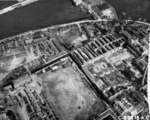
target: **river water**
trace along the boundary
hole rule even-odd
[[[134,20],[138,20],[139,18],[143,18],[140,20],[144,21],[146,18],[146,21],[150,23],[150,0],[106,0],[108,3],[114,7],[116,11],[119,18],[128,19],[126,18],[130,17]],[[122,13],[126,13],[125,15]]]
[[[88,15],[82,12],[78,7],[74,6],[71,0],[41,0],[39,1],[26,6],[7,13],[0,16],[0,39],[12,36],[31,30],[39,29],[40,28],[44,28],[53,25],[71,22],[83,20],[87,19],[91,19],[92,18]],[[1,9],[8,6],[13,4],[17,2],[10,2],[6,1],[8,2],[0,2],[0,9]]]
[[[71,22],[83,20],[87,19],[91,19],[92,18],[88,15],[84,13],[77,7],[73,5],[72,0],[41,0],[39,1],[26,6],[7,13],[0,16],[0,39],[12,36],[31,30],[39,29],[40,28],[44,28],[53,25]],[[145,1],[149,1],[146,3],[150,3],[150,0],[105,0],[109,3],[116,9],[117,14],[119,18],[128,18],[129,16],[136,20],[142,17],[143,21],[146,18],[149,23],[150,21],[150,5],[143,7],[145,5],[143,5]],[[4,8],[10,5],[17,3],[18,2],[12,1],[9,1],[5,2],[0,2],[0,9]],[[123,15],[122,12],[126,12],[126,15]]]

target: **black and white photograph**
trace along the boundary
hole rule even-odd
[[[0,120],[150,120],[150,113],[149,109],[150,99],[150,72],[149,55],[150,27],[150,0],[0,0]]]

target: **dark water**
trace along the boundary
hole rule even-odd
[[[43,0],[36,2],[26,6],[7,13],[0,16],[0,39],[16,35],[20,33],[27,32],[25,31],[33,30],[50,26],[52,25],[65,23],[82,20],[87,19],[91,19],[91,17],[84,13],[77,7],[73,5],[71,0]],[[13,4],[13,3],[17,3],[15,2],[0,2],[0,8],[3,8]]]
[[[0,1],[0,9],[3,9],[4,8],[12,5],[18,3],[17,1],[8,1],[10,2],[6,1],[8,2]]]
[[[139,20],[137,19],[142,18],[142,20],[147,19],[147,22],[150,22],[150,0],[106,0],[108,3],[114,7],[116,11],[119,18],[126,18],[130,17],[134,19],[132,20]],[[122,12],[126,13],[126,15],[123,15]]]
[[[52,25],[65,23],[82,20],[87,19],[91,19],[91,17],[82,12],[80,9],[72,4],[72,0],[41,0],[39,1],[26,6],[7,13],[0,16],[0,39],[12,36],[31,30],[47,27]],[[149,5],[145,7],[144,6],[144,2],[146,1],[150,2],[150,0],[105,0],[109,3],[116,9],[117,14],[119,18],[127,18],[130,16],[134,19],[136,20],[142,17],[144,21],[146,18],[149,23],[150,21],[150,3]],[[9,1],[5,2],[0,2],[0,9],[4,8],[8,6],[17,3],[14,1],[11,2]],[[121,13],[124,12],[128,14],[124,15]],[[140,8],[140,10],[137,9]]]

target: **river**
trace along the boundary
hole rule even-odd
[[[0,16],[0,39],[1,39],[12,36],[31,30],[39,29],[40,28],[44,28],[53,25],[66,23],[83,20],[88,19],[92,19],[91,17],[80,10],[80,8],[73,5],[72,0],[41,0],[39,1],[31,4],[15,10],[7,13]],[[117,14],[119,18],[126,18],[131,17],[136,20],[137,20],[142,17],[142,20],[147,19],[148,22],[150,22],[150,4],[148,6],[144,6],[145,1],[149,1],[146,3],[150,3],[150,2],[149,0],[105,0],[116,9]],[[17,3],[18,2],[13,1],[9,2],[11,1],[3,2],[1,0],[0,5],[0,9],[4,8],[10,5]],[[126,13],[126,15],[123,15],[122,12]]]
[[[90,16],[80,10],[79,7],[74,6],[74,5],[71,0],[41,0],[37,2],[31,4],[7,13],[0,16],[0,39],[12,36],[31,30],[39,29],[40,28],[44,28],[53,25],[66,23],[83,20],[88,19],[92,19]],[[0,7],[1,9],[10,5],[17,2],[12,2],[6,1],[8,2],[0,2]]]
[[[114,7],[117,13],[118,17],[118,18],[125,19],[129,18],[130,17],[134,20],[138,20],[139,18],[143,18],[140,20],[144,21],[146,18],[146,21],[150,23],[150,0],[106,0],[108,3]],[[125,15],[122,13],[126,13]]]

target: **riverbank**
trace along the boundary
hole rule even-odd
[[[44,28],[53,25],[66,23],[83,20],[89,19],[93,19],[90,16],[85,13],[81,11],[79,7],[74,6],[71,0],[54,0],[50,1],[44,0],[42,0],[37,2],[21,8],[15,10],[0,16],[0,29],[1,33],[0,38],[1,39],[12,36],[31,30],[39,29],[40,28]],[[4,3],[5,2],[0,2],[1,8],[3,3],[6,7],[8,7]],[[7,2],[7,4],[12,4],[12,1],[11,3]]]
[[[118,17],[119,18],[124,19],[130,17],[134,20],[139,20],[137,19],[142,18],[141,20],[144,21],[146,18],[146,22],[149,22],[150,24],[150,1],[146,0],[129,0],[131,1],[127,0],[129,1],[125,0],[106,0],[108,3],[114,7],[117,13]]]

